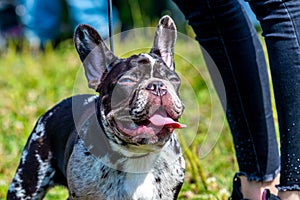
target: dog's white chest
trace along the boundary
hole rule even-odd
[[[131,164],[125,164],[122,170],[115,169],[118,167],[110,163],[108,156],[106,156],[100,159],[93,156],[85,154],[86,150],[82,142],[80,142],[75,145],[67,167],[68,185],[72,199],[95,199],[115,200],[119,199],[126,200],[143,200],[166,199],[173,199],[174,188],[181,182],[182,182],[184,173],[183,166],[173,163],[175,165],[168,165],[168,163],[164,161],[160,162],[159,166],[155,165],[148,171],[141,171],[137,170],[144,164],[152,161],[148,159],[137,162],[128,162]],[[119,161],[123,163],[126,161]]]
[[[132,194],[132,199],[136,200],[141,199],[146,200],[150,200],[155,199],[154,196],[156,189],[154,186],[154,182],[155,182],[154,176],[150,173],[146,175],[142,174],[141,175],[135,174],[129,174],[126,176],[126,180],[124,185],[125,187],[125,189],[128,194]]]

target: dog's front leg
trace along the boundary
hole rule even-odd
[[[35,127],[25,147],[18,167],[15,175],[9,188],[7,196],[7,200],[41,199],[44,197],[46,192],[50,187],[54,185],[54,180],[56,172],[51,163],[53,155],[50,149],[50,140],[46,133],[45,126],[44,116],[40,118]]]

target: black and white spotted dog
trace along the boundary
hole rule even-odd
[[[88,25],[80,25],[76,30],[74,38],[76,48],[82,61],[89,86],[98,92],[100,96],[86,95],[78,95],[64,100],[40,117],[28,141],[22,154],[19,166],[9,188],[7,199],[42,199],[50,187],[57,185],[63,185],[67,187],[69,192],[69,199],[102,199],[125,200],[176,199],[183,182],[185,165],[180,146],[175,134],[173,134],[174,129],[185,127],[177,121],[182,114],[184,107],[178,95],[180,80],[174,69],[174,46],[176,38],[176,27],[171,17],[165,16],[159,22],[151,52],[132,56],[125,59],[119,59],[107,48],[98,33]]]

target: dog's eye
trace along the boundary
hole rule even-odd
[[[169,81],[175,83],[179,83],[180,81],[178,77],[174,76],[170,77],[169,76]]]
[[[125,78],[121,78],[119,81],[119,83],[124,84],[133,84],[137,82],[138,81],[133,78],[129,77],[123,77]]]

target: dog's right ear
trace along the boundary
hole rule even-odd
[[[106,69],[110,70],[109,65],[113,62],[118,58],[108,49],[100,36],[97,31],[88,25],[82,24],[77,27],[75,31],[74,37],[74,41],[76,49],[84,66],[86,78],[87,78],[89,87],[96,90],[101,80],[102,76]]]

